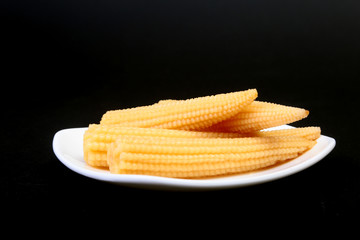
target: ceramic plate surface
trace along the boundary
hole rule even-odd
[[[71,128],[58,131],[54,136],[53,141],[53,150],[58,159],[66,166],[75,172],[88,177],[99,180],[121,185],[135,187],[155,189],[182,190],[201,190],[220,189],[246,186],[263,183],[285,177],[303,170],[313,165],[322,159],[332,151],[336,144],[335,139],[322,135],[317,139],[317,143],[313,148],[297,158],[277,166],[263,170],[254,172],[228,176],[204,179],[181,179],[162,177],[142,175],[112,174],[107,170],[92,167],[86,164],[83,157],[83,135],[87,128]],[[285,125],[271,129],[277,129],[292,128],[291,126]]]

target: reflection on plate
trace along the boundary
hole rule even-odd
[[[277,166],[254,172],[206,179],[180,179],[163,177],[140,175],[112,174],[107,170],[92,167],[86,164],[83,158],[83,135],[87,128],[72,128],[62,130],[56,133],[53,140],[53,150],[58,159],[66,166],[72,170],[82,175],[95,179],[112,183],[128,186],[154,189],[191,190],[200,190],[221,189],[247,186],[266,182],[285,177],[303,170],[311,166],[319,161],[332,151],[336,143],[334,138],[321,135],[316,144],[313,148],[297,158]],[[272,129],[278,129],[291,128],[291,126],[285,125]]]

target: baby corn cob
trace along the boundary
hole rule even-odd
[[[140,174],[184,178],[196,178],[243,172],[254,170],[273,165],[278,162],[294,158],[311,148],[316,142],[304,138],[283,136],[279,137],[260,137],[238,138],[229,139],[227,138],[188,138],[148,137],[134,137],[124,136],[119,138],[111,144],[108,150],[108,159],[110,172],[117,174]]]
[[[242,110],[246,106],[253,102],[257,95],[256,89],[251,89],[249,90],[236,92],[196,98],[179,101],[168,101],[161,104],[156,104],[128,109],[114,110],[106,112],[103,116],[100,123],[103,125],[112,124],[117,124],[123,126],[145,127],[173,129],[194,130],[200,130],[227,119],[234,116]]]
[[[235,133],[207,132],[163,129],[149,128],[129,127],[125,127],[114,125],[90,124],[84,135],[83,144],[84,158],[87,163],[92,166],[99,166],[106,167],[108,166],[107,159],[107,152],[109,145],[113,142],[118,138],[125,135],[130,136],[141,136],[166,137],[171,138],[175,137],[190,138],[234,138],[242,136],[241,134]]]
[[[311,140],[315,140],[319,138],[321,134],[321,128],[319,127],[303,127],[301,128],[295,128],[276,130],[268,130],[250,133],[248,134],[244,134],[243,136],[256,137],[260,137],[279,136],[293,136],[302,137]]]
[[[279,126],[284,124],[288,124],[302,119],[308,116],[309,111],[301,108],[286,106],[278,104],[258,101],[254,101],[254,102],[242,109],[242,111],[233,117],[210,127],[206,130],[212,131],[233,132],[246,133],[253,132],[272,127]]]

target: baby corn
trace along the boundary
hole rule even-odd
[[[108,167],[107,158],[107,152],[109,145],[113,142],[118,138],[122,136],[133,136],[166,137],[171,138],[175,137],[188,138],[232,138],[241,137],[243,134],[233,133],[210,132],[188,131],[182,130],[162,129],[150,128],[128,127],[124,127],[115,125],[90,124],[84,135],[83,142],[84,159],[89,165],[94,166]]]
[[[156,104],[128,109],[114,110],[106,112],[102,118],[100,124],[104,125],[113,124],[124,126],[163,128],[172,129],[195,130],[199,130],[205,128],[234,116],[241,111],[244,107],[248,105],[256,99],[257,95],[256,89],[251,89],[249,90],[196,98],[179,101],[170,101],[160,104]]]
[[[83,137],[83,143],[84,159],[89,166],[109,168],[110,172],[116,174],[138,174],[180,178],[200,178],[246,172],[262,169],[297,157],[313,147],[321,133],[320,127],[309,127],[274,130],[267,130],[269,128],[291,123],[302,119],[308,116],[309,112],[305,109],[266,102],[256,101],[257,95],[256,89],[181,100],[162,100],[152,105],[109,111],[104,114],[99,124],[90,124]]]
[[[268,128],[282,125],[291,123],[302,119],[308,116],[309,111],[301,108],[286,106],[278,104],[258,101],[255,101],[243,109],[240,113],[233,117],[210,127],[208,130],[213,131],[233,132],[246,133],[257,131]]]
[[[125,136],[119,138],[111,144],[108,150],[108,158],[109,168],[111,173],[125,174],[142,174],[171,177],[188,178],[196,178],[243,172],[259,169],[283,161],[294,158],[301,154],[313,146],[315,142],[304,138],[283,136],[279,137],[261,137],[239,138],[227,139],[229,138],[185,138],[149,137],[133,137]]]
[[[302,127],[298,128],[294,128],[277,130],[268,130],[256,132],[249,133],[247,134],[243,134],[243,137],[248,136],[256,137],[283,136],[293,136],[302,137],[311,140],[315,140],[319,138],[321,134],[321,128],[319,127]]]

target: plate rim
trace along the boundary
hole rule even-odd
[[[54,134],[52,145],[54,153],[58,159],[62,163],[71,170],[81,175],[94,179],[111,183],[136,187],[158,189],[185,189],[189,190],[193,189],[197,190],[202,189],[219,189],[239,187],[244,187],[252,185],[259,184],[280,179],[304,170],[310,167],[318,162],[328,155],[334,148],[336,144],[336,139],[323,135],[317,140],[326,141],[327,143],[320,153],[300,163],[278,171],[266,173],[262,175],[240,174],[231,175],[230,178],[228,176],[208,179],[187,179],[145,175],[125,174],[112,174],[109,172],[98,172],[90,166],[85,168],[77,165],[62,152],[60,144],[62,137],[72,131],[86,131],[87,127],[82,127],[80,128],[73,128],[61,129]],[[293,126],[287,125],[282,125],[277,127],[268,129],[275,129],[294,128]],[[255,173],[260,173],[267,170],[260,170]]]

